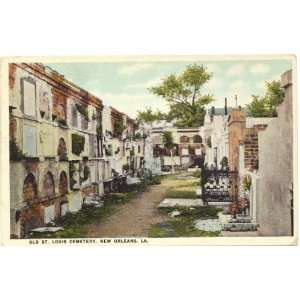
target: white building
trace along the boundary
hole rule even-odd
[[[155,175],[160,175],[161,173],[161,161],[160,157],[154,157],[153,154],[153,141],[151,137],[147,137],[145,140],[145,151],[144,149],[145,168],[151,170],[152,174]]]
[[[206,150],[205,163],[207,163],[208,167],[212,167],[211,166],[220,168],[222,159],[225,157],[228,159],[229,153],[229,149],[228,124],[228,117],[226,109],[220,108],[215,109],[213,106],[210,111],[209,109],[205,116],[204,125],[202,129],[204,140],[206,146]],[[231,108],[227,109],[231,110]]]

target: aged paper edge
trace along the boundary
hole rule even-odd
[[[241,245],[298,245],[298,186],[298,131],[297,100],[297,73],[296,56],[292,54],[258,55],[254,55],[187,55],[161,56],[157,55],[141,56],[71,56],[63,57],[51,56],[45,57],[41,56],[23,57],[6,57],[0,58],[0,99],[1,103],[0,118],[0,212],[0,237],[1,245],[27,245],[38,246],[61,245],[118,245],[122,246],[143,245]],[[8,140],[9,140],[8,123],[8,106],[9,102],[8,93],[8,64],[12,62],[35,62],[48,63],[113,62],[140,62],[163,61],[187,61],[199,59],[210,61],[233,60],[235,61],[264,59],[265,60],[272,60],[285,59],[292,60],[293,78],[293,155],[294,208],[294,236],[276,237],[234,237],[166,238],[137,238],[133,237],[111,238],[101,238],[47,239],[10,239],[10,218],[9,163]]]

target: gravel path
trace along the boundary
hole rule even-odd
[[[100,224],[93,224],[88,226],[88,231],[87,236],[91,238],[102,237],[144,237],[148,236],[148,231],[151,225],[165,221],[169,217],[160,214],[157,208],[158,205],[164,198],[167,186],[167,181],[162,181],[161,185],[150,186],[148,191],[143,193],[129,202],[121,205],[117,209],[113,214]]]

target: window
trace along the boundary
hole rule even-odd
[[[21,81],[21,87],[23,99],[23,112],[25,115],[35,117],[36,115],[36,88],[35,83],[32,79],[28,78],[23,78]]]
[[[36,127],[25,125],[24,124],[23,131],[23,153],[27,156],[36,156],[37,148],[37,138]]]

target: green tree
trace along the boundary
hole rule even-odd
[[[266,82],[266,93],[263,97],[255,95],[252,96],[252,100],[251,102],[247,107],[252,117],[276,117],[277,115],[277,108],[279,104],[283,102],[284,98],[284,91],[282,87],[281,88],[281,83],[280,81],[272,80],[274,81]]]
[[[167,149],[170,151],[171,158],[172,164],[172,173],[175,173],[174,163],[173,154],[174,148],[175,146],[173,137],[172,132],[168,131],[165,131],[162,136],[162,140],[165,147]]]
[[[137,118],[138,121],[148,123],[152,125],[153,122],[158,120],[162,120],[166,119],[166,114],[164,114],[158,110],[155,113],[151,108],[147,107],[145,111],[138,111]]]
[[[122,136],[122,134],[126,127],[125,126],[123,122],[123,120],[119,119],[115,122],[114,127],[113,135],[118,138]]]
[[[183,127],[195,127],[203,125],[205,113],[205,105],[206,105],[213,101],[212,95],[204,94],[204,96],[201,92],[202,87],[210,80],[212,76],[203,65],[193,64],[186,67],[186,68],[180,75],[171,74],[163,79],[160,85],[150,88],[150,92],[158,96],[162,97],[168,102],[170,110],[169,113],[165,118],[169,120],[176,120],[176,125]]]

